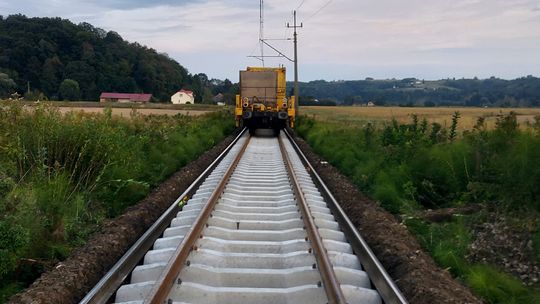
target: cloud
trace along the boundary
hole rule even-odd
[[[197,2],[199,1],[187,0],[156,0],[152,1],[140,0],[101,0],[95,1],[95,0],[91,2],[100,7],[108,8],[121,9],[129,9],[150,7],[163,5],[174,6],[181,6],[190,3]]]
[[[299,56],[302,69],[300,75],[303,80],[322,78],[362,78],[375,75],[377,65],[389,78],[409,73],[421,78],[493,75],[510,78],[540,71],[540,58],[532,55],[540,49],[540,22],[538,0],[435,0],[431,1],[409,0],[352,1],[335,0],[314,16],[328,1],[324,0],[305,1],[298,14],[299,21],[304,22],[304,28],[299,30]],[[138,42],[167,53],[194,72],[205,72],[212,77],[237,79],[237,69],[249,65],[258,65],[258,61],[246,56],[258,53],[259,2],[251,0],[161,0],[155,1],[99,0],[91,2],[76,0],[30,0],[26,1],[0,0],[0,6],[6,13],[22,13],[32,16],[60,16],[76,22],[84,21],[105,29],[119,32],[125,39]],[[291,38],[291,30],[285,27],[286,22],[292,22],[291,12],[302,1],[278,0],[265,0],[265,38]],[[288,55],[292,55],[291,41],[273,41],[269,41]],[[268,64],[285,64],[291,72],[291,63],[283,59],[267,59]],[[268,48],[265,54],[273,54]]]

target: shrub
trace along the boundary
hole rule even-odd
[[[79,84],[77,81],[70,79],[66,79],[60,84],[59,91],[59,95],[62,100],[70,100],[68,101],[78,100],[80,97],[80,91]]]
[[[344,125],[333,122],[323,122],[300,116],[297,130],[320,155],[328,160],[355,183],[358,188],[376,200],[388,211],[407,215],[406,225],[418,238],[423,247],[430,252],[437,263],[465,282],[489,303],[540,303],[540,293],[537,288],[527,288],[518,280],[504,273],[492,265],[470,264],[465,258],[472,236],[469,228],[475,219],[471,217],[458,218],[448,223],[430,224],[414,218],[424,208],[453,207],[471,203],[486,203],[498,211],[534,213],[540,211],[540,127],[540,117],[532,130],[520,130],[515,113],[497,116],[496,129],[488,130],[484,118],[479,118],[473,129],[460,135],[456,132],[459,115],[456,111],[450,130],[437,123],[430,124],[425,120],[419,121],[417,116],[413,114],[411,124],[400,124],[394,120],[378,128],[370,124],[359,124]],[[536,255],[540,252],[540,224],[539,220],[532,232],[532,245]]]
[[[471,267],[466,276],[466,282],[471,286],[473,290],[489,303],[513,304],[530,303],[540,303],[540,291],[528,289],[518,280],[506,274],[499,271],[492,266],[486,265],[476,265]]]
[[[16,103],[0,104],[0,190],[0,275],[11,279],[2,280],[1,288],[5,285],[8,290],[20,286],[12,275],[20,258],[45,259],[64,259],[74,247],[83,244],[90,234],[95,231],[104,218],[117,216],[126,208],[146,196],[150,190],[187,163],[218,142],[233,129],[233,119],[224,113],[213,113],[200,117],[178,116],[142,116],[134,112],[129,119],[113,117],[109,108],[99,114],[72,113],[62,114],[54,107],[42,104],[29,110]]]

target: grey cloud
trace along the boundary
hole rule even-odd
[[[326,0],[305,1],[299,15],[300,21],[307,21],[300,31],[301,80],[322,78],[333,79],[350,79],[374,76],[379,78],[409,76],[427,78],[493,75],[503,77],[512,77],[531,74],[531,69],[540,70],[540,59],[536,54],[540,48],[540,20],[538,0],[424,0],[334,1],[313,19],[305,20],[324,4]],[[126,40],[137,42],[170,54],[193,72],[204,72],[213,77],[236,79],[238,68],[259,62],[246,57],[258,45],[258,17],[259,0],[157,0],[153,1],[103,0],[0,0],[2,14],[21,13],[31,16],[59,16],[77,22],[88,22],[98,27],[119,32]],[[284,26],[287,21],[291,21],[291,12],[301,1],[279,0],[266,0],[265,33],[266,38],[281,38],[292,34]],[[292,54],[290,42],[274,43],[287,54]],[[290,69],[288,61],[268,60],[267,64],[285,64]]]
[[[200,3],[209,2],[208,0],[154,0],[150,1],[142,0],[99,0],[95,1],[91,1],[91,3],[104,7],[118,9],[124,9],[145,8],[158,6],[162,5],[166,5],[174,7],[180,7],[189,4],[196,4]],[[231,6],[254,7],[258,7],[258,1],[240,0],[230,0],[225,2]]]
[[[162,5],[177,6],[181,6],[190,3],[202,2],[202,0],[155,0],[151,1],[139,0],[99,0],[97,1],[92,1],[89,3],[105,8],[121,9],[125,9],[144,8],[157,6]]]

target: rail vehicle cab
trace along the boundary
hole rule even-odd
[[[252,134],[257,128],[273,129],[276,134],[282,129],[286,127],[294,128],[295,112],[295,100],[294,96],[287,98],[286,93],[286,71],[285,67],[247,67],[247,69],[240,72],[240,94],[236,96],[235,118],[237,127],[247,127]]]

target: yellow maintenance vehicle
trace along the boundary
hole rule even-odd
[[[275,134],[279,134],[280,130],[286,127],[293,128],[295,119],[295,97],[286,98],[286,71],[285,67],[246,67],[248,69],[240,71],[240,94],[236,96],[235,118],[237,127],[247,127],[252,134],[257,128],[273,129]]]

